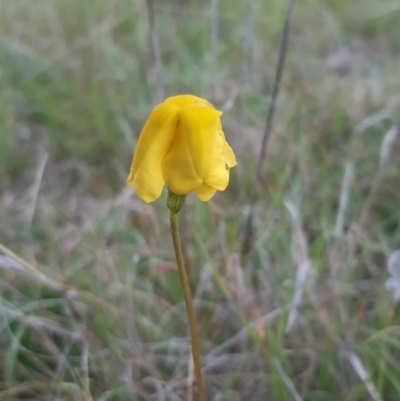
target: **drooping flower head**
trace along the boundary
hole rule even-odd
[[[232,150],[226,141],[222,129],[220,118],[222,112],[218,111],[207,101],[191,95],[180,95],[168,98],[153,109],[141,133],[134,154],[127,185],[133,185],[138,195],[147,203],[154,201],[161,195],[164,184],[168,187],[170,191],[178,195],[185,195],[194,191],[201,201],[207,201],[215,194],[216,190],[222,191],[227,187],[229,180],[229,169],[237,164]]]

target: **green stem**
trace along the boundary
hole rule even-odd
[[[206,401],[206,400],[201,369],[199,347],[196,323],[191,294],[188,279],[185,268],[181,246],[178,225],[178,213],[174,212],[170,209],[170,216],[171,230],[180,279],[187,311],[191,336],[192,350],[192,354],[193,358],[195,375],[200,399],[202,401]]]

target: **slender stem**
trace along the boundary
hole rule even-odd
[[[155,65],[156,70],[157,94],[157,102],[163,101],[165,97],[165,83],[163,75],[162,66],[161,51],[159,41],[158,33],[156,28],[155,15],[154,9],[153,0],[146,0],[146,4],[147,8],[149,22],[151,37],[151,44]]]
[[[211,100],[213,104],[215,104],[217,93],[217,88],[218,82],[217,78],[218,70],[218,56],[217,51],[218,53],[218,6],[219,0],[211,0]]]
[[[273,127],[273,123],[278,95],[285,62],[285,58],[288,45],[288,41],[292,14],[294,6],[295,0],[288,0],[288,4],[284,26],[282,34],[278,60],[276,70],[274,83],[269,110],[267,115],[266,124],[260,148],[260,152],[257,165],[256,176],[250,191],[250,208],[243,234],[242,247],[242,254],[246,254],[253,246],[253,239],[254,232],[253,221],[255,210],[255,203],[258,190],[261,181],[263,168],[267,152],[268,140]]]
[[[196,323],[191,294],[188,279],[185,268],[181,246],[178,225],[178,214],[170,210],[170,219],[173,242],[178,268],[180,281],[183,291],[188,317],[191,336],[192,352],[195,373],[199,396],[201,401],[206,401],[206,400],[201,369],[199,347]]]

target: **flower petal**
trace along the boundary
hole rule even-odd
[[[194,190],[197,196],[201,201],[205,202],[207,201],[215,194],[216,190],[208,185],[204,183]]]
[[[193,106],[208,107],[214,109],[214,108],[210,103],[203,99],[192,95],[178,95],[176,96],[170,97],[165,100],[164,103],[170,103],[178,106],[182,108],[192,107]]]
[[[237,165],[237,161],[236,160],[235,155],[232,149],[226,141],[225,138],[224,134],[221,130],[224,143],[224,148],[223,152],[225,160],[226,163],[229,168],[231,168]]]
[[[127,185],[133,185],[138,195],[146,202],[152,202],[160,196],[164,185],[164,180],[162,172],[162,162],[170,147],[175,134],[178,121],[179,107],[170,103],[164,103],[157,106],[150,115],[140,135],[135,151],[131,167],[130,173],[127,180]]]
[[[179,195],[186,194],[200,186],[215,163],[213,156],[215,147],[219,138],[217,129],[221,112],[211,108],[202,106],[200,107],[189,107],[181,110],[180,113],[178,128],[170,149],[163,162],[163,175],[168,188],[173,192]]]
[[[224,155],[225,142],[223,132],[219,131],[217,135],[217,139],[213,147],[209,150],[211,158],[211,167],[204,181],[208,185],[218,190],[222,191],[227,187],[229,180],[229,168],[227,165]]]

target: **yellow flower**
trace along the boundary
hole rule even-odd
[[[232,150],[226,141],[222,129],[220,118],[222,112],[215,110],[213,106],[205,100],[191,95],[181,95],[168,98],[153,109],[140,135],[134,154],[130,172],[127,181],[128,186],[133,185],[138,195],[146,202],[151,202],[159,198],[165,183],[171,192],[182,196],[194,191],[200,200],[207,201],[213,196],[216,190],[222,191],[227,187],[229,179],[229,169],[237,164]]]

